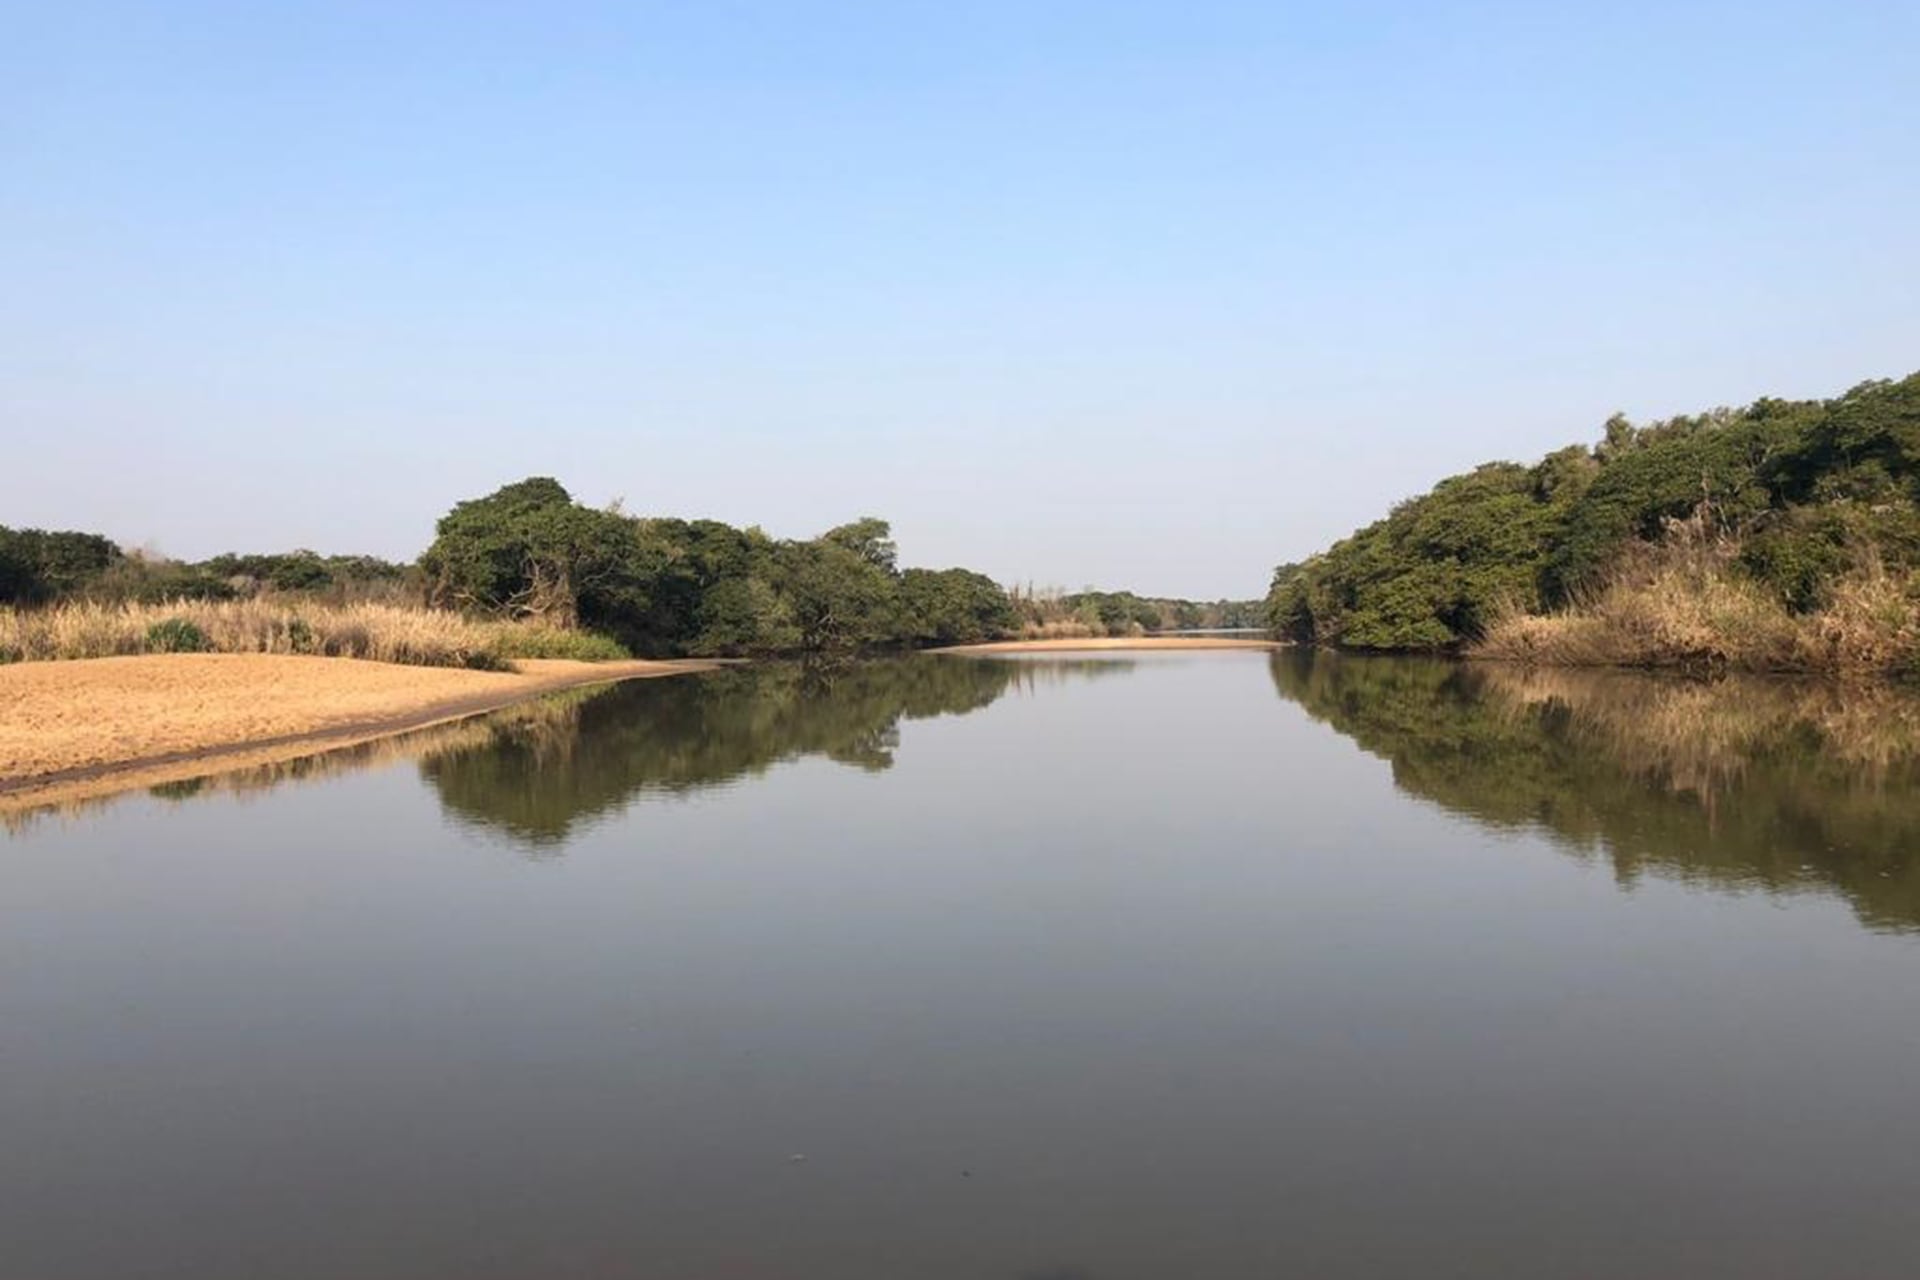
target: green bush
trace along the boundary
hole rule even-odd
[[[202,629],[188,619],[176,617],[153,624],[146,633],[146,647],[151,653],[204,653],[213,650],[212,641]]]
[[[521,626],[502,630],[486,654],[503,665],[514,659],[566,659],[591,662],[630,659],[630,652],[615,640],[594,632],[533,626]]]

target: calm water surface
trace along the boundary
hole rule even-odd
[[[1614,677],[1532,676],[1432,663],[1225,652],[1086,661],[917,659],[820,674],[782,668],[632,684],[338,757],[12,822],[0,844],[0,1277],[735,1278],[1134,1280],[1187,1277],[1908,1277],[1920,1268],[1920,731],[1912,703],[1773,685],[1693,687]]]

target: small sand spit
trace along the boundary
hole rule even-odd
[[[143,785],[160,771],[175,775],[219,769],[223,763],[292,757],[492,710],[527,697],[574,686],[713,669],[714,662],[627,662],[520,661],[512,673],[406,666],[350,659],[257,654],[178,654],[0,666],[0,804],[40,803],[77,786]]]

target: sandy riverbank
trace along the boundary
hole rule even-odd
[[[1268,650],[1280,647],[1279,643],[1270,639],[1224,636],[1144,636],[1004,641],[944,648],[932,652],[963,654],[1030,653],[1159,649],[1166,650],[1241,649]]]
[[[15,807],[202,775],[217,770],[292,758],[490,711],[528,697],[582,685],[710,670],[716,663],[635,661],[596,663],[550,660],[522,660],[513,674],[408,666],[347,659],[251,654],[180,654],[0,665],[0,807]]]

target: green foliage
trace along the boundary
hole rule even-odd
[[[369,594],[404,583],[407,567],[371,556],[325,556],[303,549],[287,553],[271,554],[224,553],[185,568],[219,581],[231,594],[242,595],[268,590],[285,593]]]
[[[1289,638],[1361,649],[1444,649],[1476,635],[1500,608],[1539,606],[1540,567],[1568,512],[1588,489],[1590,465],[1562,451],[1532,468],[1499,462],[1441,482],[1430,494],[1400,504],[1391,514],[1303,564],[1279,570],[1267,605],[1269,626]]]
[[[797,651],[801,646],[801,635],[788,600],[762,576],[752,575],[720,579],[704,594],[699,603],[695,618],[697,632],[688,647],[691,653],[701,656],[776,654]]]
[[[507,486],[484,498],[462,502],[438,522],[435,540],[421,559],[433,603],[540,621],[564,628],[580,623],[593,627],[615,628],[646,613],[648,588],[657,568],[631,520],[616,512],[582,508],[554,479],[535,478]]]
[[[1692,418],[1677,418],[1635,431],[1625,447],[1611,450],[1600,473],[1569,513],[1564,530],[1547,558],[1544,583],[1549,601],[1559,604],[1595,582],[1630,540],[1658,538],[1666,521],[1687,517],[1697,509],[1705,510],[1719,529],[1736,530],[1773,506],[1776,496],[1768,478],[1781,456],[1797,442],[1818,407],[1764,400],[1741,412],[1722,410]]]
[[[1030,588],[1011,592],[1012,629],[1034,636],[1119,636],[1165,630],[1213,630],[1261,627],[1264,623],[1263,601],[1253,600],[1205,602],[1174,598],[1143,597],[1131,592],[1085,591],[1071,594],[1039,593]]]
[[[986,642],[1011,633],[1016,624],[1016,615],[1006,592],[985,575],[959,568],[937,571],[909,568],[900,579],[901,605],[914,642],[930,645],[953,645]]]
[[[36,566],[20,543],[14,531],[0,527],[0,602],[24,602],[33,599],[38,593],[40,585]]]
[[[74,531],[16,530],[0,526],[0,603],[36,604],[81,592],[123,558],[117,546],[102,535]]]
[[[1859,384],[1826,408],[1775,465],[1773,476],[1776,486],[1792,501],[1830,500],[1845,497],[1883,501],[1897,496],[1920,502],[1920,374],[1897,382],[1875,381]]]
[[[173,602],[303,598],[324,606],[428,604],[477,618],[532,623],[510,642],[470,656],[474,662],[499,664],[518,657],[551,657],[844,655],[995,640],[1073,613],[1102,635],[1175,627],[1245,626],[1258,616],[1254,602],[1152,600],[1121,592],[1038,599],[1011,595],[984,575],[965,569],[901,570],[890,524],[871,515],[835,527],[812,539],[789,540],[715,521],[641,516],[583,506],[552,478],[533,477],[457,504],[437,522],[434,541],[412,567],[363,556],[328,556],[306,549],[274,554],[225,553],[195,564],[120,552],[99,535],[0,530],[0,603],[81,600],[101,604],[137,603],[172,607]],[[326,653],[325,644],[288,632],[285,648]]]
[[[566,659],[589,662],[623,660],[632,656],[626,648],[614,639],[594,632],[535,626],[527,626],[503,630],[490,648],[491,655],[503,665],[515,659]]]
[[[1166,623],[1160,604],[1127,592],[1107,592],[1087,591],[1066,596],[1061,603],[1097,634],[1117,636],[1160,630]]]
[[[1741,540],[1743,566],[1797,611],[1820,607],[1837,576],[1866,558],[1893,567],[1920,566],[1920,374],[1900,382],[1868,383],[1829,403],[1760,400],[1742,410],[1718,410],[1637,427],[1618,414],[1607,421],[1599,445],[1561,449],[1531,468],[1496,462],[1448,479],[1304,563],[1277,569],[1266,603],[1264,623],[1278,634],[1298,641],[1376,650],[1448,650],[1475,639],[1501,610],[1538,611],[1567,604],[1598,585],[1633,544],[1661,538],[1670,522],[1699,514],[1709,529]]]
[[[203,630],[189,619],[171,618],[151,625],[146,634],[146,647],[152,653],[209,653],[213,647],[211,640]]]
[[[884,645],[897,639],[901,632],[896,577],[866,550],[843,541],[823,539],[808,543],[787,544],[783,557],[783,587],[799,637],[801,650],[819,653],[851,653]]]
[[[421,561],[435,601],[490,615],[537,618],[563,631],[577,624],[607,633],[638,653],[705,655],[844,654],[1000,635],[1011,626],[1012,608],[1004,591],[980,575],[959,571],[900,573],[889,524],[872,516],[839,526],[812,540],[774,540],[758,529],[739,529],[717,521],[635,517],[581,507],[554,481],[534,478],[457,506],[439,523],[437,539]]]
[[[897,547],[891,537],[891,528],[887,521],[874,517],[864,517],[856,521],[832,529],[820,536],[820,542],[852,552],[872,566],[891,576],[897,571]]]
[[[38,605],[67,600],[90,600],[105,603],[162,603],[175,600],[228,600],[268,591],[314,595],[324,592],[336,598],[391,593],[402,588],[406,567],[368,556],[322,556],[306,550],[274,555],[224,554],[193,564],[141,553],[125,554],[103,535],[71,531],[13,530],[0,527],[0,603]]]

